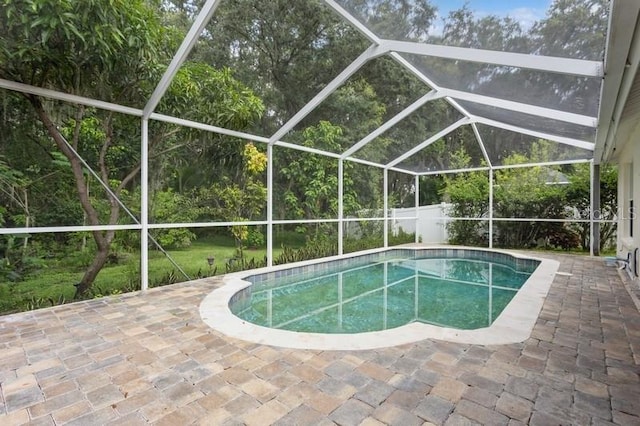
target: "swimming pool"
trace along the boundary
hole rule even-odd
[[[200,306],[201,316],[206,323],[225,334],[246,340],[278,346],[319,349],[360,349],[390,346],[431,338],[470,343],[495,344],[523,341],[530,334],[558,265],[554,260],[536,259],[502,251],[446,247],[442,248],[408,248],[371,251],[361,254],[235,274],[225,277],[225,285],[209,294]],[[372,314],[362,318],[362,312]]]

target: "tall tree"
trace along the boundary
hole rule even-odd
[[[0,13],[0,77],[20,82],[126,105],[142,106],[152,89],[149,82],[157,81],[177,44],[176,33],[163,28],[159,11],[159,2],[140,0],[84,0],[80,2],[65,0],[5,0]],[[77,195],[89,225],[103,225],[102,213],[90,198],[83,164],[74,151],[94,151],[97,171],[104,183],[108,181],[116,197],[128,186],[133,184],[140,168],[139,159],[132,149],[139,140],[139,122],[134,118],[82,106],[66,105],[62,107],[31,94],[24,94],[36,116],[57,148],[68,160],[74,177]],[[207,101],[214,99],[229,108],[226,98],[235,99],[236,109],[216,109],[202,103],[199,111],[214,116],[217,123],[231,126],[244,124],[261,114],[261,104],[248,91],[240,91],[233,97],[225,94],[239,88],[232,78],[216,80],[222,84]],[[96,247],[95,257],[76,287],[76,298],[88,291],[107,259],[116,231],[92,231]],[[163,128],[150,142],[150,149],[160,149],[160,144],[174,142],[178,130]],[[96,119],[102,130],[99,137],[87,143],[83,137],[83,127],[88,119]],[[198,105],[199,90],[180,94],[180,99],[166,100],[168,104]],[[109,204],[106,223],[116,224],[120,215],[120,206],[115,197],[108,195]],[[191,87],[198,87],[197,78],[217,73],[201,68],[193,75],[188,68],[180,71],[186,80],[192,74]],[[130,151],[128,158],[116,158],[115,151]]]
[[[265,1],[259,0],[228,0],[221,4],[207,29],[208,37],[203,37],[197,47],[195,57],[217,67],[228,66],[237,71],[237,77],[262,97],[269,112],[254,130],[260,134],[272,134],[364,50],[369,43],[322,2],[315,0],[293,2],[284,0]]]

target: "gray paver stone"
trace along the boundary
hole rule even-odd
[[[448,417],[448,418],[444,424],[444,426],[483,426],[483,425],[459,414],[455,413]]]
[[[574,392],[574,401],[576,409],[581,410],[600,418],[608,420],[611,420],[611,404],[609,398],[601,398],[578,391]]]
[[[507,381],[505,385],[505,390],[511,393],[532,401],[536,398],[539,386],[534,382],[528,379],[520,377],[514,376],[510,376]]]
[[[533,407],[533,402],[507,392],[503,392],[496,403],[496,410],[512,419],[518,420],[525,423],[529,420]]]
[[[501,425],[507,425],[509,420],[506,416],[475,403],[463,399],[455,406],[455,413],[456,413],[485,425],[492,425],[496,426]]]
[[[373,381],[367,385],[359,390],[354,396],[356,398],[372,406],[372,407],[376,407],[382,403],[385,400],[394,392],[395,388],[391,386],[386,383],[378,381]]]
[[[465,391],[462,396],[463,399],[467,399],[474,402],[479,404],[488,408],[494,408],[497,401],[498,397],[494,394],[482,389],[473,387],[468,387]]]
[[[396,406],[391,403],[386,402],[374,411],[373,416],[381,421],[385,424],[390,425],[415,426],[422,425],[423,421],[417,417],[417,416],[406,410]]]
[[[32,386],[10,394],[5,397],[5,403],[6,409],[9,413],[19,409],[28,407],[44,400],[44,396],[42,391],[39,387]]]
[[[370,406],[356,399],[350,399],[334,410],[329,416],[330,419],[341,425],[357,425],[361,422],[373,412],[373,408]]]
[[[430,422],[437,424],[443,424],[451,412],[454,408],[454,404],[446,400],[436,396],[431,395],[427,395],[419,404],[414,411],[420,417]]]

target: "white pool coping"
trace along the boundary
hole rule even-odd
[[[450,342],[485,345],[497,345],[521,342],[529,338],[559,266],[559,262],[550,259],[540,258],[502,250],[444,246],[422,246],[418,247],[396,247],[400,249],[447,249],[451,248],[488,251],[507,254],[516,258],[540,260],[540,264],[491,326],[473,330],[462,330],[415,322],[395,328],[380,331],[349,334],[331,334],[302,332],[274,329],[253,324],[234,315],[229,308],[229,302],[236,293],[252,284],[242,278],[252,275],[311,264],[324,261],[339,259],[394,249],[394,248],[372,250],[345,255],[241,272],[227,275],[223,277],[224,284],[207,295],[200,305],[200,316],[207,325],[227,336],[259,344],[298,349],[327,350],[360,350],[381,348],[413,343],[427,339],[435,339]]]

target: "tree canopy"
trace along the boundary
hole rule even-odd
[[[267,209],[266,145],[259,138],[272,136],[372,43],[323,1],[224,0],[220,4],[158,104],[157,113],[202,123],[198,129],[152,118],[149,122],[149,219],[154,224],[266,221]],[[362,147],[358,143],[430,91],[429,80],[444,88],[591,114],[596,106],[586,101],[599,87],[600,79],[566,77],[517,68],[415,55],[385,56],[370,59],[281,139],[308,151],[275,146],[273,158],[273,219],[308,221],[296,228],[307,237],[337,241],[335,221],[339,210],[338,156],[351,149],[354,161],[345,161],[342,200],[345,217],[379,217],[384,204],[383,167],[429,139],[431,143],[397,165],[389,181],[391,204],[411,205],[415,189],[413,172],[517,164],[542,161],[582,159],[582,152],[486,125],[463,125],[434,141],[430,138],[462,117],[461,109],[483,108],[494,115],[497,109],[442,98],[430,100]],[[6,227],[133,224],[140,219],[141,117],[4,89],[0,94],[0,225]],[[0,78],[139,109],[144,108],[205,1],[201,0],[0,0]],[[477,16],[468,4],[439,18],[431,1],[347,0],[338,3],[380,37],[418,42],[595,60],[601,59],[606,22],[606,0],[555,0],[543,19],[526,29],[510,16]],[[585,166],[548,167],[495,172],[494,216],[522,218],[535,213],[547,218],[566,217],[561,203],[574,205],[582,218],[585,214]],[[97,276],[118,250],[138,251],[141,238],[110,229],[90,231],[92,242],[65,234],[1,237],[0,256],[5,259],[1,276],[16,281],[38,272],[35,261],[68,246],[84,254],[76,297],[86,297]],[[436,176],[420,189],[421,200],[453,202],[453,215],[475,219],[452,227],[452,242],[486,244],[485,219],[489,209],[486,171]],[[503,245],[533,244],[543,233],[557,235],[556,240],[575,234],[585,247],[585,228],[580,226],[514,230],[497,232]],[[223,231],[168,226],[150,232],[162,247],[186,248],[197,238]],[[250,239],[261,241],[263,227],[224,226],[240,251]],[[548,170],[565,173],[572,178],[569,190],[539,183]],[[254,140],[208,131],[206,125],[255,134]],[[616,170],[605,169],[602,180],[613,186]],[[483,135],[484,147],[476,140],[476,128]],[[424,80],[410,69],[424,70]],[[441,19],[442,32],[432,31]],[[312,152],[321,149],[333,157]]]

